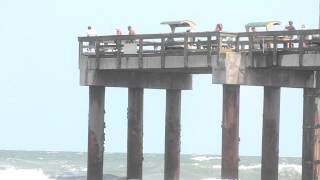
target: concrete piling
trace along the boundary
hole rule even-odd
[[[315,89],[304,88],[303,116],[303,134],[302,157],[302,180],[317,180],[319,176],[318,166],[319,154],[319,150],[320,152],[319,146],[318,125],[320,117],[320,107],[319,109],[320,95],[319,90]]]
[[[223,85],[223,111],[222,134],[222,160],[221,179],[238,179],[238,171],[239,157],[238,153],[239,145],[239,97],[240,85]]]
[[[164,180],[179,180],[180,172],[180,141],[181,127],[180,123],[181,119],[181,90],[174,90],[168,89],[166,92],[166,101],[165,134],[165,153],[164,176]]]
[[[261,180],[278,180],[278,172],[279,150],[279,127],[280,105],[280,87],[264,87],[264,94],[263,117],[263,121],[262,144],[262,148],[261,171]]]
[[[103,180],[103,172],[104,138],[104,126],[105,128],[104,119],[105,89],[105,87],[101,86],[89,86],[89,120],[88,125],[89,123],[88,134],[88,153],[87,176],[87,180]]]
[[[143,95],[144,91],[143,88],[129,88],[128,91],[128,127],[127,150],[127,179],[142,179],[142,175],[143,153]]]

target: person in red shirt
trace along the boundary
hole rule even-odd
[[[116,31],[116,35],[122,35],[122,34],[121,30],[117,28]]]
[[[223,25],[221,24],[216,24],[215,32],[221,32],[223,29]]]

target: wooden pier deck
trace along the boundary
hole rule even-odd
[[[179,161],[180,151],[181,90],[192,90],[192,74],[212,74],[212,84],[223,84],[222,166],[221,179],[238,179],[239,115],[239,101],[240,85],[264,86],[264,102],[261,180],[277,180],[278,166],[280,95],[281,87],[304,88],[303,142],[302,167],[302,180],[313,180],[320,177],[319,166],[320,159],[319,138],[318,133],[320,114],[320,29],[313,30],[256,32],[194,32],[162,34],[151,34],[111,36],[79,37],[79,55],[80,85],[90,86],[90,95],[88,149],[88,180],[101,180],[104,140],[103,128],[100,126],[104,124],[104,87],[127,87],[129,96],[128,111],[128,160],[127,179],[142,179],[143,144],[142,140],[143,132],[143,88],[167,89],[165,153],[165,180],[179,180],[180,165]],[[89,46],[89,42],[94,42],[96,46]]]

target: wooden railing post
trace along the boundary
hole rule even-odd
[[[139,69],[142,69],[143,67],[143,39],[141,38],[139,38],[139,61],[138,65]]]
[[[101,54],[100,49],[100,42],[101,44],[100,40],[97,39],[95,42],[95,52],[97,60],[99,57],[100,59]]]
[[[212,58],[212,37],[213,36],[209,35],[207,37],[207,61],[208,67],[210,67],[213,65],[211,64]]]
[[[121,67],[121,40],[117,39],[116,40],[117,55],[117,59],[118,63],[117,64],[117,68],[120,69]]]
[[[239,40],[240,38],[238,33],[236,36],[236,37],[235,41],[236,39],[235,46],[235,51],[238,52],[240,51],[240,44]]]
[[[165,38],[163,37],[161,37],[161,68],[165,68]]]
[[[184,38],[184,67],[187,68],[188,66],[188,34],[187,32]]]
[[[252,33],[250,33],[249,36],[249,50],[248,48],[249,52],[249,58],[251,65],[250,63],[250,67],[254,67],[254,59],[253,55],[254,41],[253,43],[254,39]]]
[[[304,47],[304,42],[305,36],[301,34],[300,36],[299,34],[299,66],[302,67],[303,65],[303,61]]]
[[[278,66],[278,62],[277,51],[277,36],[273,36],[273,52],[272,65],[274,66]]]
[[[214,65],[215,68],[219,67],[220,63],[220,57],[222,46],[222,41],[221,34],[220,31],[217,35],[217,44],[218,42],[216,51],[217,57],[217,59],[215,64]]]

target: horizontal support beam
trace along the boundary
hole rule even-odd
[[[185,62],[183,54],[180,56],[170,55],[166,55],[161,58],[161,55],[145,57],[143,55],[141,58],[141,67],[139,67],[139,58],[137,53],[135,57],[134,56],[130,57],[123,57],[118,60],[118,58],[100,58],[98,59],[94,58],[90,58],[86,56],[80,56],[79,69],[106,70],[125,70],[129,71],[138,70],[144,69],[150,71],[160,71],[165,72],[171,70],[177,72],[188,72],[196,70],[192,72],[198,73],[211,74],[211,62],[217,59],[217,55],[212,55],[208,62],[207,54],[197,55],[196,54],[192,55],[188,51],[188,60],[186,65],[189,68],[185,68]],[[162,65],[162,60],[163,58],[163,68]]]
[[[227,76],[225,70],[215,71],[213,73],[212,84],[234,84],[241,85],[262,86],[274,86],[281,87],[304,88],[319,88],[319,73],[316,71],[298,71],[290,70],[268,69],[261,69],[257,70],[253,69],[247,70],[234,72],[236,77]]]
[[[84,69],[80,69],[80,84],[84,86],[98,86],[119,87],[140,88],[163,89],[171,89],[192,90],[192,75],[183,73],[166,73],[144,72],[131,72],[125,71],[127,72],[119,71],[101,71]]]
[[[264,86],[291,87],[298,88],[319,88],[319,82],[320,76],[318,71],[306,70],[283,69],[275,68],[247,68],[246,66],[245,53],[227,53],[225,58],[220,58],[219,63],[220,65],[212,70],[212,80],[213,84],[230,84],[241,85]]]

